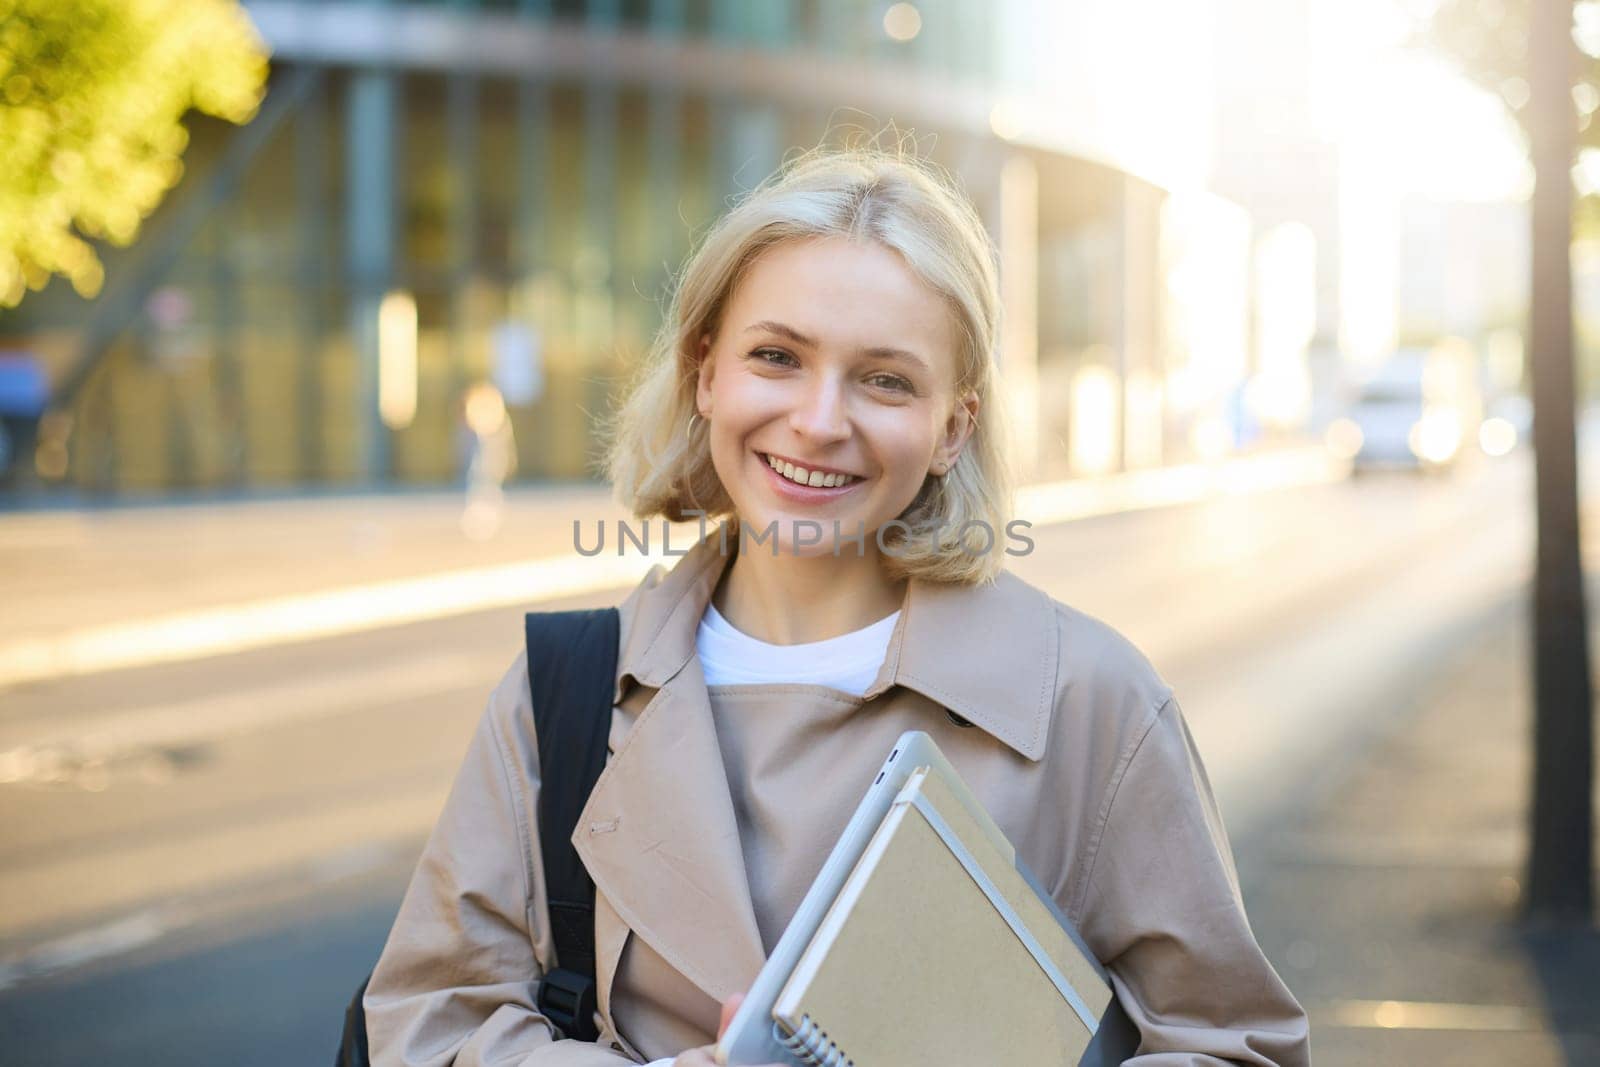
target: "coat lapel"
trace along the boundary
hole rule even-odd
[[[625,923],[716,1002],[749,987],[765,959],[746,872],[736,818],[694,640],[697,623],[726,564],[713,537],[697,546],[664,579],[653,572],[624,606],[619,699],[627,674],[657,690],[607,764],[580,816],[572,840],[596,884]]]
[[[1042,759],[1056,698],[1061,654],[1055,602],[1043,591],[1004,570],[991,582],[969,585],[910,580],[901,616],[891,637],[885,663],[864,696],[871,700],[895,685],[914,690],[974,724],[1031,761]]]

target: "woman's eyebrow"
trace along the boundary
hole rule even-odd
[[[745,332],[763,332],[774,333],[787,338],[798,344],[810,347],[816,347],[816,341],[784,323],[766,320],[752,324]],[[874,346],[861,349],[861,353],[869,356],[909,363],[925,371],[930,370],[927,362],[921,357],[907,350],[884,346]]]

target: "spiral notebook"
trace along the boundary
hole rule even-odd
[[[907,779],[777,995],[770,1013],[780,1042],[798,1063],[858,1067],[996,1062],[1035,1064],[1093,1062],[1086,1054],[1114,996],[1102,969],[1088,956],[1061,917],[1001,851],[943,779],[922,766]]]
[[[926,1067],[929,1062],[1075,1063],[1079,1067],[1111,1067],[1135,1055],[1141,1036],[1111,992],[1109,975],[929,734],[910,729],[899,736],[790,920],[716,1048],[715,1062],[733,1067],[778,1063],[835,1067]],[[984,1054],[964,1060],[948,1051],[982,1046]],[[1028,1059],[1040,1047],[1047,1049],[1040,1060]]]

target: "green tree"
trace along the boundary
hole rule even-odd
[[[181,155],[189,140],[181,119],[190,108],[236,123],[248,122],[262,99],[267,75],[267,50],[236,0],[0,0],[0,209],[0,307],[15,307],[29,290],[43,288],[53,275],[63,275],[86,298],[99,293],[104,271],[91,241],[103,239],[122,246],[134,240],[142,221],[183,174]]]

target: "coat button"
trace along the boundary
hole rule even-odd
[[[960,727],[973,727],[973,723],[950,710],[946,708],[946,713],[951,722]]]

